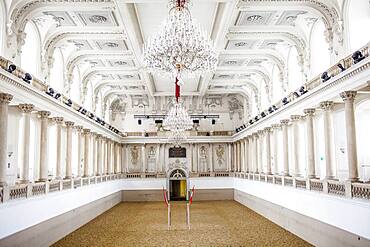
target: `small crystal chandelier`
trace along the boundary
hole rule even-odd
[[[178,79],[182,83],[181,77],[192,77],[207,72],[211,72],[215,70],[217,63],[217,56],[212,43],[201,30],[200,26],[195,23],[192,18],[189,10],[190,0],[169,0],[168,9],[169,7],[169,13],[167,18],[161,26],[161,30],[144,44],[144,53],[143,60],[144,65],[149,72]]]
[[[175,133],[182,132],[192,129],[193,125],[193,123],[191,119],[183,105],[179,102],[174,100],[173,105],[164,119],[163,123],[163,127],[164,129]]]

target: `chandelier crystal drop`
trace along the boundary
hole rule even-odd
[[[192,77],[207,72],[211,72],[215,70],[217,63],[217,55],[211,40],[209,40],[198,24],[196,24],[192,18],[189,10],[190,0],[170,0],[168,5],[169,9],[168,15],[161,27],[160,31],[150,38],[144,46],[143,59],[144,66],[149,72],[164,76],[168,76],[173,78],[187,77]]]
[[[182,132],[189,130],[193,128],[193,123],[185,108],[182,104],[183,103],[176,101],[173,102],[173,105],[170,109],[163,122],[163,127],[164,129],[175,133]]]

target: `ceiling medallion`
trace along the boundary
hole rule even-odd
[[[257,22],[262,20],[264,18],[260,15],[250,15],[252,16],[248,16],[247,19],[248,22]]]
[[[103,16],[99,15],[93,15],[89,17],[90,22],[95,23],[102,24],[100,23],[105,23],[107,20],[107,18]]]
[[[244,41],[235,43],[236,48],[237,47],[241,47],[246,46],[249,44],[246,42],[242,42]]]
[[[107,42],[102,45],[112,48],[115,48],[119,46],[117,43],[111,42]]]
[[[113,62],[117,65],[121,65],[119,66],[126,65],[127,65],[127,62],[123,61],[115,61],[117,62]]]
[[[149,72],[161,75],[179,78],[180,83],[182,84],[180,77],[190,77],[215,70],[217,63],[217,55],[211,40],[208,39],[206,34],[201,29],[199,25],[195,23],[189,10],[190,0],[169,0],[168,9],[168,15],[161,27],[160,31],[152,37],[148,39],[144,46],[143,57],[143,62],[144,66]]]

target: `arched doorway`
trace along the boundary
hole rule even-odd
[[[187,200],[187,186],[188,188],[187,181],[187,175],[186,171],[180,168],[175,168],[169,172],[168,181],[169,195],[169,199],[172,201],[183,201]]]

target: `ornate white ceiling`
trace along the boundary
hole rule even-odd
[[[77,2],[70,0],[19,0],[12,4],[8,28],[15,33],[9,39],[10,43],[19,36],[28,20],[32,20],[39,28],[43,44],[43,52],[42,56],[44,77],[49,78],[48,70],[53,66],[53,54],[56,48],[61,48],[66,61],[64,68],[69,81],[73,81],[73,71],[77,68],[82,72],[81,83],[85,88],[92,83],[95,100],[101,97],[102,103],[112,102],[117,98],[133,102],[145,101],[154,109],[164,101],[160,98],[173,95],[174,83],[172,79],[149,75],[142,67],[141,59],[143,42],[155,33],[167,12],[167,0],[82,0]],[[264,90],[270,102],[272,88],[279,87],[285,90],[287,56],[288,48],[296,46],[302,71],[309,67],[309,34],[312,24],[318,20],[323,20],[327,28],[328,41],[332,43],[332,33],[340,32],[337,1],[327,0],[273,0],[194,0],[192,11],[193,16],[214,41],[219,57],[218,67],[214,74],[185,80],[183,95],[191,97],[199,97],[198,103],[193,104],[202,107],[200,103],[204,96],[238,94],[246,98],[248,104],[260,104],[261,91]],[[273,81],[272,67],[279,69],[279,81]]]

